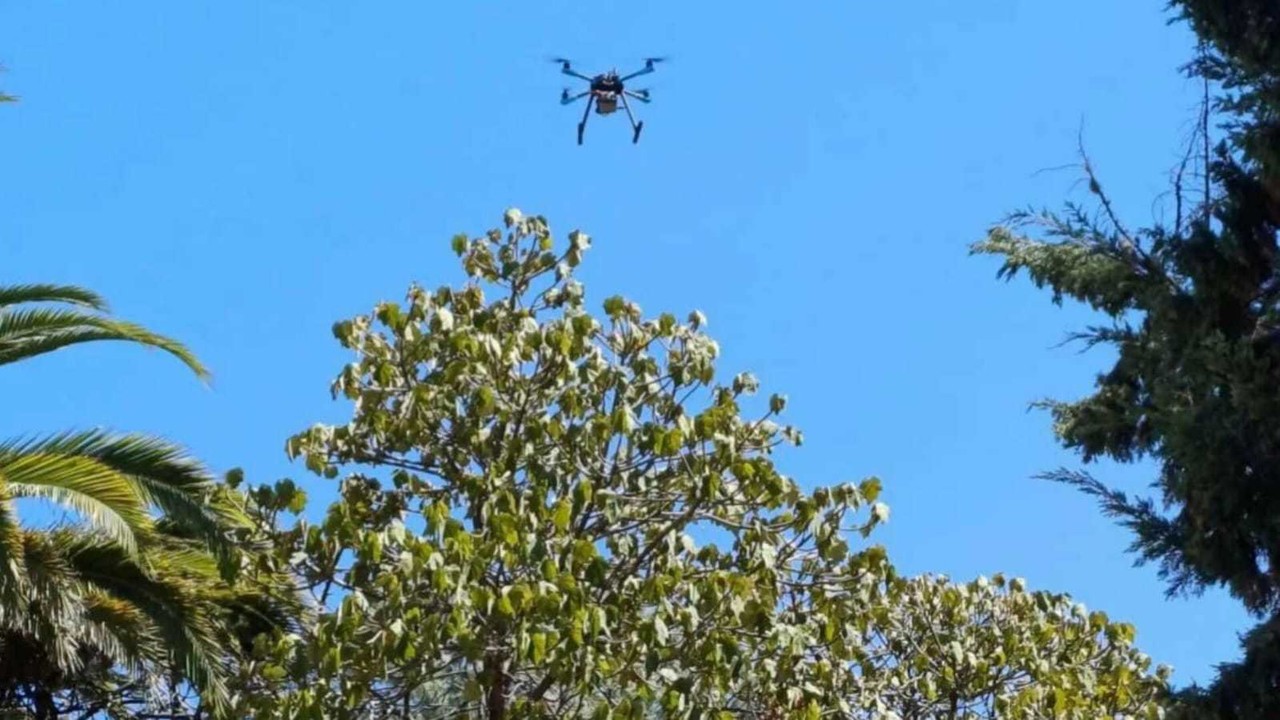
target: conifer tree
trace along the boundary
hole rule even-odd
[[[1125,225],[1087,161],[1085,167],[1098,212],[1070,203],[1063,213],[1019,213],[991,231],[975,252],[1002,256],[1004,278],[1025,271],[1037,286],[1048,286],[1056,303],[1067,296],[1102,312],[1109,321],[1077,334],[1084,343],[1109,345],[1118,352],[1114,365],[1097,377],[1095,393],[1075,402],[1045,401],[1062,444],[1078,451],[1086,463],[1101,458],[1129,463],[1149,456],[1159,462],[1155,483],[1163,509],[1154,498],[1130,498],[1085,473],[1064,470],[1046,475],[1098,497],[1103,510],[1135,533],[1133,548],[1142,560],[1158,562],[1171,594],[1223,585],[1261,621],[1246,639],[1244,661],[1223,667],[1212,689],[1188,692],[1189,711],[1233,718],[1280,717],[1280,275],[1277,271],[1277,232],[1280,227],[1280,5],[1271,0],[1176,0],[1170,5],[1201,39],[1199,57],[1186,68],[1206,84],[1202,131],[1194,150],[1205,170],[1202,181],[1194,181],[1185,162],[1176,176],[1172,222],[1134,230]],[[1212,145],[1211,117],[1220,120],[1221,137]]]

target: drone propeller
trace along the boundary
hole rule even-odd
[[[561,65],[561,73],[583,80],[592,81],[591,77],[583,74],[571,68],[571,60],[561,57],[549,57],[548,61]]]
[[[659,57],[652,57],[644,58],[644,67],[641,69],[626,75],[621,78],[623,82],[639,76],[651,73],[655,71],[655,64],[669,60],[669,56],[663,56]]]
[[[560,101],[562,105],[568,105],[590,94],[590,90],[583,91],[575,95],[570,95],[570,89],[566,88],[562,90]]]

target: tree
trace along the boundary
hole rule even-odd
[[[155,689],[160,679],[194,683],[214,709],[225,705],[226,620],[233,614],[252,611],[273,619],[286,616],[283,601],[267,600],[264,587],[239,587],[233,583],[247,558],[235,535],[253,529],[237,498],[178,448],[155,438],[90,431],[0,443],[0,709],[26,708],[35,718],[59,717],[71,707],[108,712],[123,701],[123,688]],[[174,356],[203,378],[209,373],[181,343],[99,313],[107,308],[99,296],[82,288],[47,285],[0,286],[0,366],[91,341],[118,340],[158,348]],[[19,521],[14,501],[25,498],[49,501],[71,512],[74,519],[49,529],[24,528]]]
[[[865,538],[887,515],[878,479],[803,492],[772,463],[771,452],[781,441],[801,442],[799,431],[776,424],[786,399],[775,394],[749,415],[758,382],[746,373],[715,383],[716,348],[696,312],[683,324],[667,313],[646,321],[635,304],[616,296],[605,299],[603,322],[587,313],[584,289],[571,276],[589,242],[576,231],[559,257],[544,219],[509,211],[507,231],[454,241],[471,281],[463,288],[409,289],[407,304],[381,303],[372,314],[336,324],[335,334],[355,355],[332,389],[355,403],[355,417],[343,426],[316,426],[290,439],[287,449],[316,473],[340,480],[340,496],[318,524],[280,521],[305,507],[305,494],[289,480],[254,491],[254,502],[276,534],[277,567],[292,567],[312,592],[319,615],[302,634],[263,639],[237,683],[238,714],[260,718],[641,718],[874,718],[977,717],[975,707],[999,708],[1002,717],[1094,718],[1120,713],[1155,718],[1164,681],[1131,646],[1133,627],[1074,612],[1067,598],[994,583],[897,578],[881,547],[850,551],[851,530]],[[870,516],[852,528],[844,517],[861,508]]]
[[[747,373],[716,383],[717,344],[700,331],[705,320],[695,311],[685,324],[668,314],[645,320],[636,304],[617,296],[605,299],[603,322],[586,312],[583,286],[570,277],[590,242],[580,231],[557,256],[546,221],[511,210],[504,219],[509,232],[453,240],[471,282],[462,288],[410,289],[406,304],[381,303],[373,314],[336,324],[335,335],[357,357],[338,377],[333,392],[355,402],[355,415],[347,425],[314,427],[289,440],[288,451],[328,478],[353,465],[323,522],[282,532],[282,552],[293,558],[325,612],[298,643],[281,636],[276,656],[266,651],[257,676],[279,680],[262,686],[255,717],[413,718],[452,717],[626,717],[660,709],[667,717],[728,717],[765,701],[815,715],[850,682],[857,646],[852,613],[873,595],[886,563],[878,548],[851,553],[845,530],[869,531],[885,514],[876,480],[805,491],[775,468],[769,454],[782,442],[800,443],[801,433],[774,421],[787,403],[776,394],[748,415],[759,382]],[[461,704],[433,706],[431,687],[457,690]],[[870,517],[851,529],[848,516],[862,508]],[[719,542],[698,544],[699,531]]]
[[[1027,591],[1024,581],[996,576],[959,584],[939,575],[891,579],[870,613],[864,636],[868,657],[862,668],[871,686],[877,688],[882,712],[904,719],[947,718],[1006,720],[1052,718],[1161,718],[1170,669],[1162,665],[1152,674],[1150,658],[1133,647],[1136,629],[1128,623],[1113,622],[1102,611],[1089,612],[1065,594]]]
[[[1233,147],[1248,168],[1264,185],[1273,202],[1280,202],[1280,50],[1274,39],[1280,35],[1280,12],[1269,0],[1170,0],[1169,7],[1177,10],[1177,19],[1188,23],[1201,42],[1203,53],[1189,68],[1194,74],[1217,84],[1221,89],[1213,104],[1224,121],[1223,126]]]
[[[1280,30],[1280,6],[1264,1],[1182,0],[1172,3],[1202,39],[1201,55],[1187,68],[1206,82],[1201,163],[1206,169],[1202,200],[1191,196],[1181,169],[1175,179],[1173,223],[1131,231],[1121,220],[1087,161],[1085,170],[1101,210],[1096,217],[1074,204],[1064,213],[1016,214],[974,247],[975,252],[1002,256],[1005,278],[1025,270],[1037,286],[1050,286],[1056,303],[1068,296],[1102,312],[1110,321],[1075,336],[1088,344],[1112,345],[1119,355],[1110,369],[1098,377],[1094,394],[1076,402],[1046,402],[1063,445],[1078,450],[1086,464],[1102,457],[1128,463],[1149,456],[1160,462],[1157,486],[1166,511],[1149,498],[1132,499],[1084,473],[1064,470],[1047,475],[1098,497],[1104,510],[1132,531],[1140,561],[1157,561],[1172,594],[1222,584],[1264,623],[1247,639],[1244,665],[1224,667],[1214,703],[1225,717],[1274,717],[1280,714],[1280,665],[1275,628],[1280,619],[1280,431],[1280,279],[1276,263],[1280,208],[1280,50],[1274,40]],[[1222,116],[1227,136],[1210,150],[1210,112]],[[1210,83],[1220,83],[1221,90],[1210,100]],[[1039,229],[1044,237],[1032,237],[1027,227]]]
[[[1164,717],[1170,668],[1162,666],[1151,672],[1151,659],[1133,646],[1136,629],[1128,623],[1113,622],[1102,611],[1089,612],[1065,594],[1028,591],[1020,578],[1008,582],[999,573],[990,579],[982,577],[967,583],[954,583],[944,576],[885,577],[883,590],[863,609],[858,625],[862,650],[858,666],[858,683],[845,691],[846,706],[854,710],[832,716],[854,720],[1095,720],[1103,718],[1151,719]],[[766,720],[793,716],[767,705],[745,716]]]
[[[26,531],[27,558],[40,560],[41,586],[31,593],[16,621],[0,625],[0,712],[22,711],[22,717],[169,718],[224,717],[228,698],[224,685],[257,634],[293,626],[295,607],[285,585],[240,578],[230,582],[220,573],[216,559],[199,544],[166,534],[151,541],[137,557],[126,553],[119,544],[76,528],[61,528],[48,532]]]

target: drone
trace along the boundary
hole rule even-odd
[[[581,74],[572,68],[570,60],[563,58],[552,58],[553,62],[560,64],[562,73],[591,83],[588,89],[573,96],[568,88],[564,89],[561,98],[561,105],[568,105],[586,96],[587,102],[581,122],[577,125],[577,142],[582,145],[586,124],[593,106],[599,115],[609,115],[616,111],[620,101],[633,127],[633,144],[638,142],[644,121],[637,122],[628,102],[628,97],[648,104],[651,100],[649,90],[627,90],[624,83],[633,78],[654,72],[656,63],[661,62],[666,58],[646,58],[643,69],[621,76],[614,70],[592,76]]]

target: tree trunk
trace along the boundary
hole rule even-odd
[[[505,720],[507,705],[508,678],[503,666],[503,660],[500,655],[490,655],[487,661],[487,670],[490,679],[489,686],[486,696],[486,713],[488,720]]]

